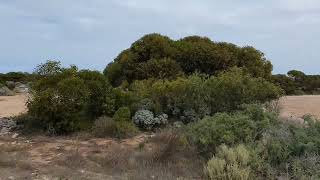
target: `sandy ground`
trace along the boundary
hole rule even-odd
[[[320,118],[320,96],[312,95],[307,95],[303,96],[287,96],[280,99],[281,113],[281,117],[292,118],[290,117],[296,118],[300,118],[305,115],[308,114],[312,115],[318,118]]]
[[[3,117],[9,117],[18,115],[26,111],[26,107],[25,106],[27,99],[27,95],[23,94],[18,94],[20,95],[12,96],[0,96],[0,118]]]

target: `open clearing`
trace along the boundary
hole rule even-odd
[[[305,115],[308,114],[312,115],[318,118],[320,118],[320,95],[307,95],[303,96],[288,96],[281,98],[280,102],[281,110],[281,117],[288,118],[300,118]]]

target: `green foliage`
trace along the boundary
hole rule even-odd
[[[35,73],[41,76],[47,76],[54,75],[61,72],[62,68],[61,67],[61,63],[60,61],[56,61],[48,60],[46,63],[38,65],[35,70]]]
[[[217,112],[232,111],[238,108],[241,104],[262,103],[277,99],[282,95],[282,90],[278,87],[271,83],[261,78],[253,78],[239,69],[235,68],[227,72],[223,73],[216,77],[212,77],[207,80],[205,86],[208,89],[205,89],[209,96],[208,101],[209,107],[211,108],[211,112]]]
[[[304,126],[293,124],[281,124],[270,129],[264,133],[260,141],[254,145],[258,156],[258,163],[253,166],[256,175],[263,177],[276,177],[285,174],[293,179],[319,179],[319,165],[317,159],[319,159],[319,155],[320,145],[319,141],[320,135],[320,123],[315,121],[308,120],[308,125]]]
[[[134,125],[132,121],[118,121],[120,122],[116,122],[116,137],[119,138],[125,138],[132,137],[138,133],[139,131],[135,125]]]
[[[283,75],[279,74],[280,75],[275,75],[272,77],[273,81],[274,82],[281,86],[282,89],[284,89],[287,95],[294,95],[315,94],[319,94],[320,92],[320,76],[318,75],[307,75],[300,71],[294,70],[292,70],[287,73],[287,75]]]
[[[251,47],[244,47],[242,48],[229,43],[217,43],[210,40],[211,39],[195,36],[187,37],[177,41],[172,40],[168,37],[157,34],[149,34],[136,41],[130,48],[123,51],[119,55],[114,61],[107,66],[104,72],[113,86],[119,86],[124,81],[131,83],[135,80],[140,80],[152,78],[161,79],[172,79],[184,75],[182,74],[190,75],[197,72],[209,75],[216,75],[221,72],[229,69],[233,67],[241,67],[246,72],[250,74],[254,77],[260,77],[268,79],[271,77],[272,65],[265,57],[263,53]]]
[[[34,74],[30,74],[26,72],[9,72],[5,74],[1,74],[0,72],[0,83],[5,84],[6,84],[7,81],[20,82],[26,83],[31,82],[32,82],[36,79],[36,75]],[[9,87],[10,89],[12,88],[10,87]],[[14,88],[13,86],[12,90]]]
[[[159,110],[164,112],[170,116],[181,120],[187,123],[196,121],[207,115],[212,115],[217,112],[233,111],[240,109],[240,105],[254,103],[264,103],[280,97],[283,91],[280,88],[261,78],[254,78],[244,72],[240,69],[235,68],[230,71],[221,74],[216,77],[214,76],[209,77],[201,75],[193,75],[186,78],[178,78],[175,80],[147,80],[134,82],[131,87],[132,91],[138,96],[142,98],[147,98],[159,105]]]
[[[97,71],[83,70],[82,70],[78,72],[78,74],[79,78],[83,79],[86,85],[89,92],[89,95],[88,100],[86,103],[86,113],[90,118],[94,119],[104,114],[105,110],[106,96],[107,86],[107,81],[104,75]]]
[[[218,113],[211,117],[206,117],[200,121],[189,125],[186,131],[191,143],[196,145],[201,153],[206,156],[210,155],[214,152],[216,148],[222,144],[224,144],[232,146],[241,143],[251,143],[261,139],[263,133],[274,124],[275,120],[274,115],[265,112],[260,108],[256,105],[246,106],[246,108],[244,111],[238,112],[232,114],[222,113]]]
[[[39,65],[36,71],[41,77],[32,85],[31,98],[28,103],[29,113],[33,118],[41,122],[44,130],[60,134],[72,132],[77,130],[80,128],[85,128],[92,123],[92,119],[102,115],[105,111],[106,97],[107,88],[106,79],[104,75],[96,71],[92,71],[86,70],[78,71],[77,67],[73,66],[69,68],[61,68],[59,62],[50,61],[45,64]]]
[[[32,97],[28,103],[28,107],[30,115],[42,123],[44,128],[49,131],[52,131],[59,134],[63,133],[72,132],[78,129],[78,126],[81,119],[80,113],[83,109],[88,96],[88,92],[85,85],[84,81],[79,78],[75,77],[71,77],[62,80],[56,84],[56,87],[48,88],[44,90],[32,92]]]
[[[129,122],[130,120],[131,122],[131,113],[129,108],[127,107],[122,107],[118,109],[115,113],[113,117],[114,120],[118,122],[125,121]]]
[[[248,166],[250,159],[250,154],[249,152],[244,145],[238,145],[237,147],[233,148],[228,148],[227,146],[223,145],[218,148],[218,150],[216,156],[214,156],[208,161],[207,165],[204,169],[205,172],[209,178],[209,179],[214,180],[248,180],[250,176],[251,171],[249,166]]]

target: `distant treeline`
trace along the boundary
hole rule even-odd
[[[304,73],[300,71],[295,70],[291,70],[285,75],[283,74],[273,75],[273,79],[274,83],[278,84],[285,92],[288,95],[293,95],[314,94],[320,94],[320,75],[307,75]]]
[[[23,82],[31,82],[35,80],[37,75],[35,74],[33,74],[25,72],[10,72],[5,74],[1,73],[0,74],[0,84],[5,84],[6,82],[6,81]]]

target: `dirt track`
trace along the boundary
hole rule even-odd
[[[27,99],[27,95],[23,94],[18,94],[20,95],[12,96],[0,96],[0,118],[3,117],[9,117],[18,115],[26,111],[26,106],[25,106]]]

